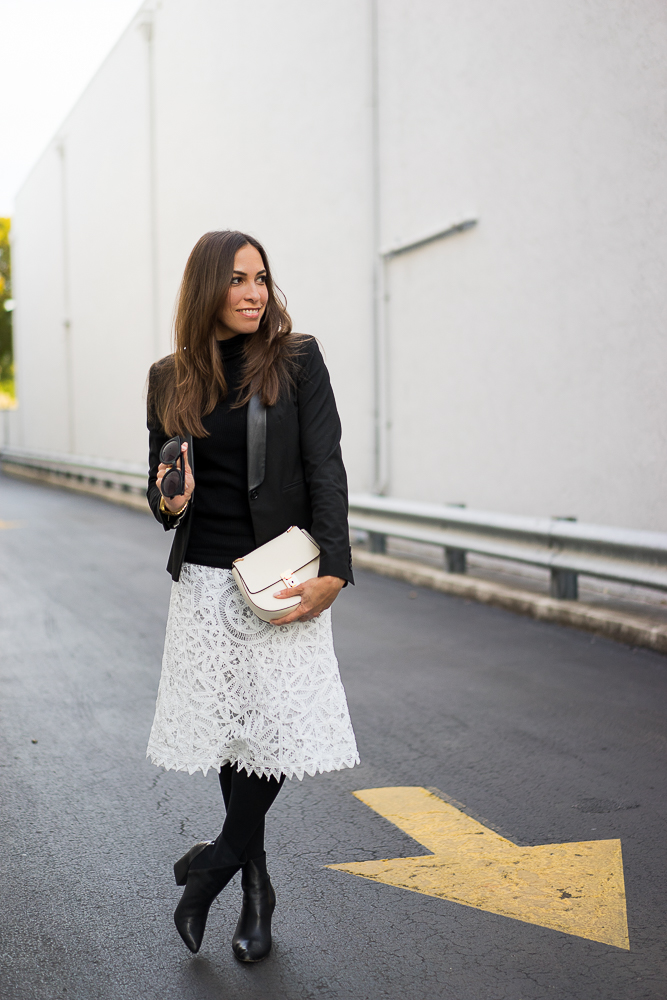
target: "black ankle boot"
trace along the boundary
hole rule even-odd
[[[238,960],[245,963],[259,962],[269,954],[271,947],[271,919],[277,901],[266,867],[266,853],[243,864],[242,875],[243,903],[232,945],[234,953]]]
[[[179,885],[179,875],[185,874],[185,890],[174,914],[175,925],[186,946],[194,953],[198,952],[204,935],[208,913],[212,902],[231,880],[242,865],[236,861],[223,867],[192,868],[192,861],[208,848],[207,858],[215,849],[212,843],[195,845],[175,866],[176,881]],[[233,855],[227,851],[227,857],[231,859]]]
[[[182,857],[174,864],[174,873],[177,886],[182,886],[186,885],[188,872],[193,861],[205,848],[213,844],[213,841],[204,841],[196,844]]]

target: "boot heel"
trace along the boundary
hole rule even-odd
[[[188,873],[191,864],[195,857],[199,855],[204,849],[213,843],[213,841],[205,841],[196,844],[174,864],[174,874],[177,886],[186,886]]]

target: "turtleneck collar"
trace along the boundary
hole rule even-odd
[[[243,354],[247,334],[238,334],[226,340],[218,340],[218,346],[224,360],[239,357]]]

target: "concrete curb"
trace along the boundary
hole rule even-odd
[[[558,600],[545,596],[462,575],[455,575],[424,564],[353,548],[353,564],[357,567],[409,583],[416,586],[428,587],[441,592],[496,606],[540,620],[553,622],[581,629],[634,646],[644,647],[667,654],[667,625],[654,623],[633,615],[591,606],[578,601]]]

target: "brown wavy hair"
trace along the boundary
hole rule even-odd
[[[260,253],[266,273],[267,304],[256,332],[246,335],[241,385],[235,407],[241,407],[257,392],[265,406],[274,405],[283,389],[292,381],[293,361],[301,336],[294,333],[284,298],[272,279],[268,257],[262,245],[252,236],[236,231],[212,231],[201,237],[189,256],[181,283],[175,319],[175,352],[153,365],[149,374],[148,397],[149,422],[158,422],[169,436],[189,433],[196,437],[209,436],[201,422],[228,393],[223,364],[216,336],[219,312],[225,301],[232,281],[235,255],[244,246],[251,245]]]

